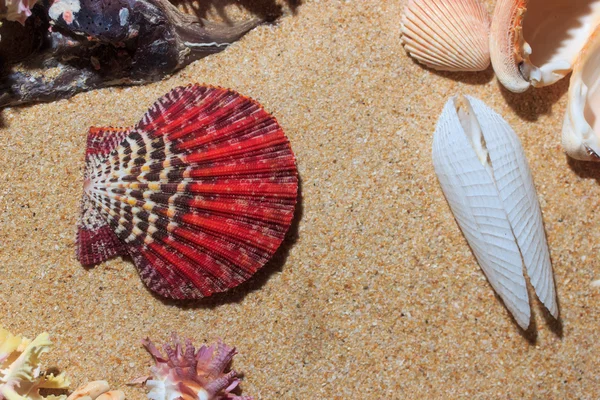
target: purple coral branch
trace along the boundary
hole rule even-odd
[[[206,392],[211,400],[252,400],[252,397],[235,395],[230,392],[239,386],[240,380],[237,373],[233,370],[227,373],[224,372],[231,362],[236,353],[235,348],[226,345],[220,341],[210,346],[203,345],[196,351],[190,338],[185,340],[185,350],[177,335],[173,334],[171,345],[167,344],[163,346],[166,357],[162,355],[154,344],[148,338],[141,342],[155,360],[156,366],[151,369],[153,380],[165,382],[165,387],[177,388],[178,393],[195,396],[201,392]]]

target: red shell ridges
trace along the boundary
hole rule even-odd
[[[280,245],[293,219],[298,189],[297,168],[289,142],[276,120],[256,102],[227,89],[196,85],[174,88],[154,104],[135,127],[129,129],[91,128],[88,137],[83,195],[77,240],[77,258],[84,264],[96,264],[116,255],[128,255],[132,257],[142,279],[150,289],[165,297],[181,299],[203,297],[232,288],[248,279],[271,258]]]

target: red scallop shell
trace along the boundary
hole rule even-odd
[[[292,221],[297,197],[298,183],[296,164],[289,142],[276,120],[256,102],[227,89],[196,85],[174,88],[154,104],[135,127],[130,129],[91,128],[88,137],[84,188],[77,240],[77,257],[82,264],[96,264],[114,256],[130,254],[142,279],[150,289],[165,297],[181,299],[203,297],[232,288],[248,279],[271,258],[280,245]]]

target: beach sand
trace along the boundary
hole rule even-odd
[[[45,365],[68,373],[74,387],[89,380],[105,379],[132,399],[145,399],[145,388],[125,386],[131,379],[147,374],[152,359],[139,343],[145,336],[163,344],[174,331],[199,343],[222,339],[239,350],[232,367],[243,374],[242,391],[259,399],[566,398],[592,399],[600,397],[600,342],[598,338],[600,289],[590,284],[600,277],[600,231],[596,225],[600,214],[600,166],[569,160],[559,144],[569,79],[518,95],[503,90],[490,69],[480,73],[439,73],[422,67],[407,56],[401,45],[400,19],[404,1],[315,1],[283,5],[285,13],[276,25],[258,27],[224,52],[197,61],[166,80],[145,86],[97,90],[53,103],[3,109],[0,118],[0,326],[30,337],[47,330],[56,347],[43,358]],[[294,225],[274,259],[246,283],[229,292],[196,302],[166,301],[152,295],[141,282],[130,259],[116,258],[92,268],[81,267],[74,254],[87,129],[91,126],[126,126],[135,124],[154,100],[174,87],[192,82],[225,86],[257,100],[281,123],[296,155],[301,182],[301,198]],[[444,198],[433,170],[431,156],[432,134],[444,103],[454,94],[468,94],[481,99],[505,118],[519,135],[531,166],[545,222],[560,306],[560,320],[554,321],[534,299],[532,327],[523,333],[486,280],[457,225]],[[239,3],[270,7],[268,0],[256,3],[248,0],[226,7],[235,15]],[[485,2],[491,13],[494,1]]]

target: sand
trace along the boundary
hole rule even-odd
[[[286,13],[276,26],[260,26],[225,51],[196,62],[169,79],[147,86],[98,90],[53,103],[6,109],[0,113],[0,310],[0,324],[13,332],[32,336],[48,330],[56,348],[43,358],[46,365],[68,372],[74,387],[89,380],[107,379],[113,387],[124,389],[129,399],[145,399],[144,388],[125,386],[130,379],[146,374],[152,360],[139,343],[146,336],[162,344],[175,331],[200,343],[221,338],[239,350],[232,367],[244,374],[243,393],[262,399],[317,399],[490,398],[591,399],[600,397],[598,321],[600,289],[590,284],[600,277],[600,233],[596,226],[600,210],[600,166],[567,159],[559,143],[568,82],[516,95],[501,88],[490,70],[472,74],[433,72],[411,61],[401,46],[399,21],[404,1],[314,1],[297,5],[283,4]],[[155,99],[174,87],[191,82],[203,82],[232,88],[261,102],[282,124],[297,157],[301,183],[301,200],[294,225],[277,257],[248,282],[230,292],[201,301],[181,303],[158,299],[145,288],[130,260],[117,258],[86,270],[74,257],[74,238],[80,197],[86,135],[89,126],[132,126]],[[437,118],[448,97],[459,93],[477,96],[502,115],[518,133],[530,163],[543,212],[560,305],[560,319],[555,321],[533,300],[533,324],[527,332],[521,331],[486,280],[450,212],[437,181],[430,156],[432,135]],[[485,2],[491,12],[493,0]]]

